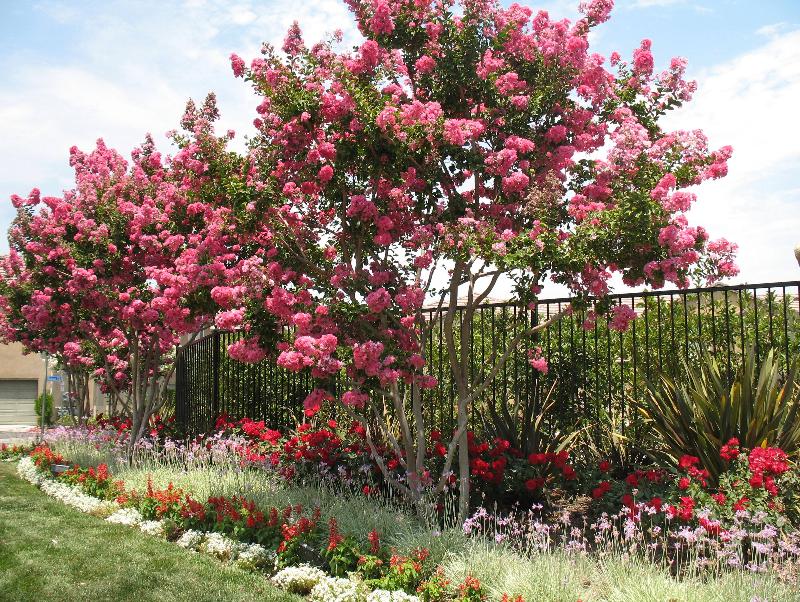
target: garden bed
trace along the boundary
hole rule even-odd
[[[679,570],[680,578],[673,577],[676,568],[650,559],[641,551],[630,553],[641,541],[627,541],[625,536],[610,537],[591,549],[574,544],[586,540],[556,523],[539,522],[531,514],[521,513],[513,520],[481,509],[465,524],[449,529],[432,529],[423,517],[410,514],[389,497],[365,494],[358,485],[321,479],[314,483],[292,480],[263,466],[243,465],[233,438],[217,437],[191,451],[171,443],[158,449],[142,450],[132,467],[116,462],[112,440],[100,446],[98,434],[72,433],[52,442],[53,450],[36,452],[41,469],[58,460],[59,449],[89,467],[104,459],[113,463],[111,473],[107,466],[71,471],[57,479],[42,470],[31,473],[31,461],[23,458],[21,470],[51,494],[72,505],[135,528],[130,537],[141,538],[137,531],[176,541],[182,547],[216,556],[227,565],[237,565],[271,577],[276,585],[305,594],[313,590],[312,600],[415,600],[521,600],[586,601],[595,600],[796,600],[792,559],[778,566],[735,567],[703,573]],[[514,536],[514,524],[548,532],[547,545],[522,550]],[[627,526],[612,517],[610,530]],[[697,560],[702,549],[688,556]]]

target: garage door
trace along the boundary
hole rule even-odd
[[[36,424],[37,420],[34,408],[34,401],[37,395],[38,384],[37,380],[20,380],[0,379],[0,424]]]

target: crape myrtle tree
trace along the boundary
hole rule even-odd
[[[49,289],[37,289],[40,272],[26,270],[23,258],[13,250],[0,262],[0,271],[3,276],[0,280],[0,341],[6,343],[17,342],[23,345],[25,352],[46,353],[53,357],[55,366],[63,369],[67,376],[67,392],[70,402],[77,412],[76,420],[82,425],[88,414],[88,399],[91,365],[90,358],[74,354],[76,347],[64,344],[71,339],[78,325],[73,321],[74,315],[68,304],[61,307],[54,306],[48,297]],[[23,200],[15,195],[14,204],[22,207]],[[55,311],[41,311],[44,305],[50,306]],[[40,194],[35,190],[29,198],[36,199]],[[26,225],[17,219],[17,225],[24,229]]]
[[[609,61],[589,50],[590,29],[608,19],[612,0],[596,0],[581,5],[583,17],[572,24],[515,4],[506,9],[491,1],[347,0],[365,41],[351,51],[337,52],[339,37],[308,47],[295,23],[279,51],[267,45],[251,64],[232,54],[233,73],[248,80],[261,98],[250,148],[252,197],[241,219],[259,243],[248,273],[211,292],[222,308],[216,319],[219,327],[244,329],[248,334],[229,351],[240,360],[257,361],[278,347],[277,364],[292,371],[308,370],[318,386],[305,401],[307,414],[334,400],[334,382],[341,372],[346,375],[344,391],[337,399],[351,416],[370,426],[366,439],[387,482],[414,502],[422,500],[422,490],[443,490],[457,458],[462,515],[469,505],[467,408],[483,393],[521,342],[564,314],[522,330],[472,375],[469,371],[469,331],[475,311],[504,276],[513,282],[516,300],[533,308],[545,279],[567,285],[575,298],[571,309],[591,309],[593,316],[607,311],[611,276],[619,273],[627,285],[684,285],[698,271],[711,280],[736,272],[732,243],[710,240],[705,229],[689,225],[685,213],[696,199],[689,187],[726,174],[731,148],[710,151],[702,131],[665,132],[660,125],[663,114],[689,100],[696,86],[684,79],[685,60],[674,58],[665,72],[655,73],[650,41],[645,39],[627,63],[614,52]],[[448,362],[457,391],[457,423],[436,474],[432,474],[420,389],[437,386],[424,372],[426,340],[439,319],[444,321]],[[377,452],[379,441],[389,445],[403,469],[390,472]],[[615,308],[613,324],[622,329],[635,316],[630,308]],[[452,336],[459,303],[463,309],[460,343]],[[535,368],[546,369],[546,359],[536,349],[529,351]],[[287,343],[275,338],[280,326],[290,326],[293,334]],[[422,317],[426,299],[437,307],[432,321]]]
[[[224,189],[235,179],[237,157],[224,149],[228,137],[215,138],[211,126],[217,114],[213,96],[200,109],[190,103],[182,122],[187,134],[173,134],[180,148],[174,158],[163,158],[150,139],[133,151],[131,164],[101,141],[91,153],[72,148],[69,161],[76,173],[76,187],[60,197],[41,198],[37,190],[26,199],[13,198],[19,213],[9,232],[10,254],[7,261],[8,289],[25,290],[28,297],[5,294],[6,324],[26,346],[58,351],[75,364],[89,366],[109,394],[119,399],[132,420],[129,454],[146,429],[151,415],[160,409],[175,366],[174,353],[182,335],[193,336],[209,324],[215,311],[208,291],[226,278],[226,262],[234,263],[236,238],[230,235]],[[217,169],[227,177],[215,177]]]

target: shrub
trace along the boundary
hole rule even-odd
[[[552,411],[557,403],[554,394],[557,383],[547,388],[537,379],[528,396],[521,399],[510,399],[505,403],[496,404],[492,401],[488,402],[486,407],[488,414],[485,426],[487,437],[509,441],[512,447],[518,449],[526,456],[534,453],[559,452],[567,448],[581,431],[575,430],[569,433],[559,429]]]
[[[52,394],[46,392],[39,395],[34,402],[36,415],[42,417],[42,405],[44,400],[45,413],[44,422],[46,424],[50,424],[52,420],[53,406],[53,399]],[[39,424],[41,424],[41,420],[40,418]]]
[[[684,363],[686,382],[680,382],[662,373],[658,382],[648,383],[647,404],[638,406],[639,411],[651,421],[663,444],[666,455],[676,462],[685,454],[695,454],[709,471],[712,482],[716,482],[718,476],[726,467],[718,451],[729,439],[737,438],[742,447],[751,449],[767,445],[779,447],[787,453],[794,453],[800,446],[800,424],[797,419],[800,400],[796,379],[797,361],[783,377],[773,351],[768,351],[759,368],[756,358],[755,348],[751,347],[732,381],[728,382],[719,363],[709,353],[704,353],[696,366]]]
[[[674,504],[667,507],[669,516],[685,521],[694,521],[713,536],[735,524],[736,512],[745,510],[766,520],[767,524],[783,527],[796,511],[793,507],[793,495],[799,484],[797,470],[792,470],[784,451],[776,447],[758,447],[748,450],[741,448],[738,439],[731,439],[720,448],[719,456],[726,465],[726,470],[720,474],[718,488],[708,488],[707,473],[697,457],[685,455],[679,461],[679,476],[673,498]],[[695,511],[703,508],[704,512]]]

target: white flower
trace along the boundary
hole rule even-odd
[[[283,569],[273,576],[271,580],[276,586],[289,592],[300,594],[306,594],[310,592],[320,580],[326,577],[324,572],[317,568],[307,565],[298,565],[300,566],[288,567]]]
[[[44,493],[58,500],[83,512],[101,515],[109,514],[119,507],[115,502],[105,501],[85,494],[80,487],[68,485],[47,477],[45,473],[38,469],[31,458],[27,456],[20,459],[17,468],[18,474],[24,479],[41,488]]]
[[[163,521],[142,521],[139,525],[140,530],[144,533],[152,536],[159,537],[164,537],[165,534]]]
[[[365,598],[364,592],[357,583],[348,579],[332,577],[323,577],[313,588],[308,598],[310,602],[364,602]]]
[[[215,532],[210,532],[206,534],[205,540],[200,547],[200,551],[214,556],[221,560],[232,560],[237,556],[240,544],[234,540],[222,534]]]
[[[42,491],[66,504],[83,512],[101,515],[113,512],[119,506],[115,503],[106,501],[87,495],[78,487],[68,485],[49,479],[45,479],[40,486]]]
[[[379,589],[369,593],[366,598],[366,602],[419,602],[419,598],[416,596],[408,594],[402,590],[391,591]]]
[[[39,487],[46,477],[38,469],[35,465],[33,460],[30,456],[25,456],[19,460],[17,467],[18,474],[25,480]]]
[[[140,512],[134,508],[122,508],[110,515],[106,520],[108,522],[129,526],[136,526],[143,522],[143,518]]]
[[[205,534],[201,532],[193,530],[186,530],[176,542],[178,546],[190,550],[196,551],[203,542],[205,538]]]
[[[253,570],[258,569],[272,572],[275,567],[276,556],[274,552],[258,544],[240,544],[237,556],[235,562],[239,567]]]

